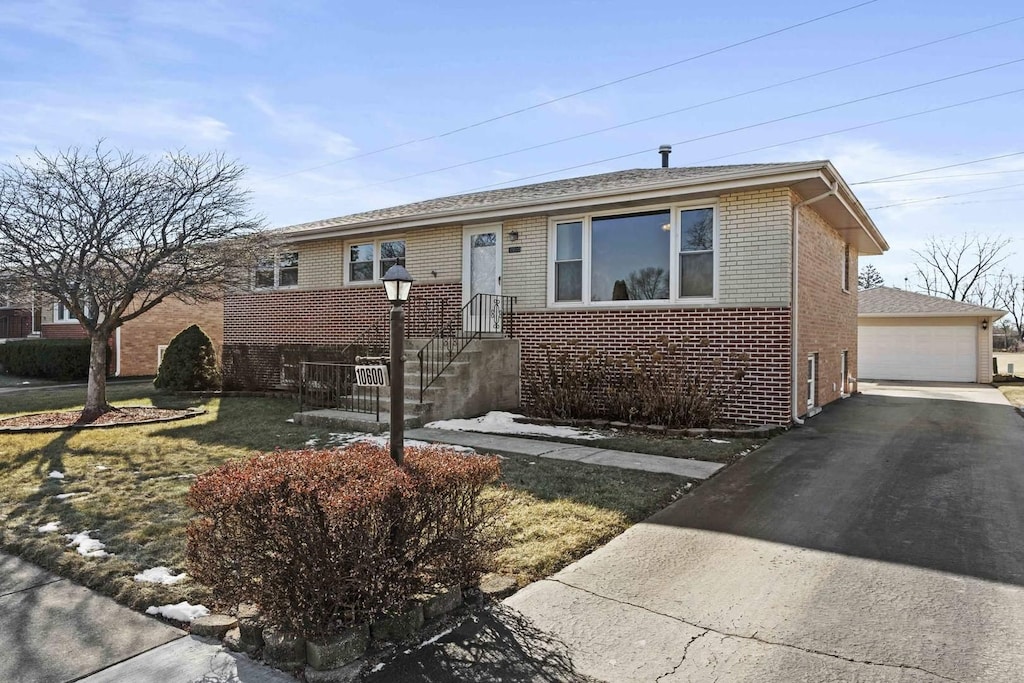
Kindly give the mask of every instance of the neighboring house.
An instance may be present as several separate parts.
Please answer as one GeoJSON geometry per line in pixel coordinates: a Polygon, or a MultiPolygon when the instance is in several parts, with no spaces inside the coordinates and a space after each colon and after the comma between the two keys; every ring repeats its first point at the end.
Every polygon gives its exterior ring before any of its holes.
{"type": "Polygon", "coordinates": [[[994,323],[1004,315],[1004,311],[888,287],[878,287],[860,292],[858,324],[860,363],[859,377],[866,379],[987,383],[992,381],[992,338],[994,323]]]}
{"type": "MultiPolygon", "coordinates": [[[[164,351],[172,338],[192,324],[198,324],[212,340],[219,353],[223,337],[223,301],[187,303],[174,298],[167,298],[151,310],[119,327],[110,341],[110,348],[114,355],[110,367],[115,377],[155,376],[164,351]]],[[[87,338],[86,331],[62,304],[54,303],[42,307],[41,337],[46,338],[87,338]]]]}
{"type": "Polygon", "coordinates": [[[0,278],[0,340],[26,338],[38,333],[38,319],[31,295],[17,294],[18,290],[0,278]]]}
{"type": "Polygon", "coordinates": [[[402,261],[415,279],[408,318],[414,336],[429,335],[437,322],[419,313],[443,304],[450,313],[479,293],[514,297],[511,329],[521,348],[520,368],[535,368],[543,361],[546,345],[570,342],[618,354],[659,339],[707,338],[709,353],[749,355],[744,388],[728,406],[725,417],[743,422],[785,424],[855,390],[849,379],[857,376],[857,256],[881,254],[889,247],[863,207],[829,161],[709,167],[636,169],[437,199],[289,227],[275,233],[281,248],[255,274],[251,291],[230,293],[225,297],[224,342],[227,380],[237,371],[227,359],[244,351],[260,384],[273,387],[282,377],[283,348],[341,348],[382,318],[388,308],[378,281],[389,265],[402,261]]]}

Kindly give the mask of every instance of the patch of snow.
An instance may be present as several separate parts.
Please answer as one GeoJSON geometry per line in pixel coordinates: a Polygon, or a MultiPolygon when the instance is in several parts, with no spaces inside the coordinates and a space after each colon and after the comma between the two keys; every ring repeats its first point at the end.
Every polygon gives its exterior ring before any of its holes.
{"type": "Polygon", "coordinates": [[[210,611],[205,606],[199,605],[194,606],[186,601],[175,604],[169,604],[158,606],[151,606],[146,609],[146,613],[152,615],[157,615],[180,622],[190,622],[200,617],[209,615],[210,611]]]}
{"type": "Polygon", "coordinates": [[[98,540],[90,537],[90,531],[85,531],[78,534],[66,534],[65,537],[70,541],[67,545],[76,547],[78,553],[86,557],[104,557],[112,555],[105,550],[105,544],[98,540]]]}
{"type": "MultiPolygon", "coordinates": [[[[344,447],[359,443],[369,443],[377,446],[384,447],[388,445],[390,437],[387,432],[377,435],[360,432],[346,432],[342,433],[329,433],[322,442],[322,446],[344,447]]],[[[420,448],[435,445],[427,442],[413,439],[406,439],[403,444],[407,448],[411,447],[420,448]]],[[[476,453],[472,447],[443,444],[446,448],[465,453],[476,453]]],[[[321,438],[313,437],[306,442],[306,447],[316,447],[321,445],[321,438]]]]}
{"type": "Polygon", "coordinates": [[[52,479],[62,480],[65,478],[65,474],[59,471],[54,470],[49,473],[48,477],[52,479]]]}
{"type": "Polygon", "coordinates": [[[295,424],[295,420],[292,418],[289,418],[284,421],[287,423],[295,424]]]}
{"type": "Polygon", "coordinates": [[[54,498],[63,501],[65,501],[71,498],[79,496],[84,496],[89,494],[89,492],[72,492],[70,493],[66,493],[55,495],[54,498]]]}
{"type": "Polygon", "coordinates": [[[197,478],[197,474],[180,474],[175,477],[175,478],[180,479],[193,479],[197,478]]]}
{"type": "Polygon", "coordinates": [[[21,385],[29,385],[30,383],[30,381],[25,381],[21,382],[21,385]]]}
{"type": "Polygon", "coordinates": [[[492,411],[478,418],[445,420],[428,423],[426,428],[514,435],[515,434],[558,437],[585,440],[594,440],[606,438],[603,434],[591,429],[576,428],[568,426],[543,425],[515,422],[516,418],[521,418],[525,416],[503,411],[492,411]]]}
{"type": "Polygon", "coordinates": [[[60,521],[53,521],[37,528],[38,533],[49,533],[58,531],[60,526],[60,521]]]}
{"type": "Polygon", "coordinates": [[[101,465],[94,466],[96,471],[106,471],[110,469],[109,467],[101,465]]]}
{"type": "Polygon", "coordinates": [[[706,440],[710,441],[708,442],[719,444],[726,444],[730,443],[730,441],[722,439],[711,438],[706,440]]]}
{"type": "Polygon", "coordinates": [[[455,628],[451,628],[437,634],[434,636],[424,641],[417,646],[417,649],[421,649],[436,642],[445,636],[451,633],[455,628]]]}
{"type": "Polygon", "coordinates": [[[382,662],[375,665],[375,666],[371,668],[371,673],[375,673],[381,671],[384,667],[385,669],[385,663],[382,662]]]}
{"type": "Polygon", "coordinates": [[[161,566],[157,566],[143,571],[133,577],[136,582],[141,582],[156,583],[166,585],[173,585],[188,578],[187,574],[183,572],[175,576],[167,567],[161,566]]]}

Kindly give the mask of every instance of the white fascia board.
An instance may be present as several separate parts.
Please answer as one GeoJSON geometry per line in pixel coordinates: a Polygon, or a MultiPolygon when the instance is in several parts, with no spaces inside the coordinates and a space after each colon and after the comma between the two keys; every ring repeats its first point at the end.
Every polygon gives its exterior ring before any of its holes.
{"type": "Polygon", "coordinates": [[[381,219],[343,226],[330,226],[291,233],[283,232],[274,236],[284,243],[290,243],[371,233],[384,230],[395,231],[446,223],[475,223],[511,218],[524,214],[571,212],[582,207],[629,202],[655,201],[685,192],[719,194],[752,186],[776,185],[787,186],[802,181],[823,178],[820,163],[812,163],[805,170],[800,168],[783,173],[774,172],[733,174],[710,181],[706,178],[649,184],[629,191],[601,191],[567,196],[561,199],[547,200],[532,199],[492,206],[485,209],[459,209],[403,218],[381,219]]]}
{"type": "Polygon", "coordinates": [[[858,318],[872,319],[893,318],[891,319],[908,318],[960,318],[979,317],[977,318],[990,317],[1001,318],[1007,312],[994,309],[982,309],[975,311],[947,312],[887,313],[858,313],[858,318]]]}
{"type": "Polygon", "coordinates": [[[839,185],[840,192],[836,196],[845,209],[857,222],[860,227],[876,246],[881,254],[889,250],[889,244],[871,218],[850,187],[838,172],[832,163],[828,161],[827,168],[828,172],[839,185]]]}

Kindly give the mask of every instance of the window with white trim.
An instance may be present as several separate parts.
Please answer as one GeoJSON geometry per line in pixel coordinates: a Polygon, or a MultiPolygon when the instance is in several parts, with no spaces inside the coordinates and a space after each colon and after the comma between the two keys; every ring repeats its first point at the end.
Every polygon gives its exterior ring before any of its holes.
{"type": "Polygon", "coordinates": [[[346,283],[378,282],[391,266],[398,265],[405,266],[406,254],[406,243],[404,239],[387,239],[349,244],[346,250],[346,270],[345,277],[346,283]]]}
{"type": "Polygon", "coordinates": [[[552,304],[603,304],[607,302],[713,302],[716,296],[717,222],[715,206],[678,207],[625,213],[605,213],[555,220],[551,222],[549,270],[549,298],[552,304]]]}
{"type": "Polygon", "coordinates": [[[254,288],[259,289],[270,289],[296,287],[298,284],[299,252],[278,252],[272,255],[263,257],[259,260],[255,269],[254,280],[254,288]]]}
{"type": "Polygon", "coordinates": [[[58,302],[54,304],[54,311],[53,320],[57,323],[74,323],[79,321],[70,310],[62,303],[58,302]]]}
{"type": "Polygon", "coordinates": [[[843,291],[848,292],[850,288],[851,259],[850,258],[850,246],[848,243],[844,245],[844,249],[842,269],[842,287],[843,291]]]}

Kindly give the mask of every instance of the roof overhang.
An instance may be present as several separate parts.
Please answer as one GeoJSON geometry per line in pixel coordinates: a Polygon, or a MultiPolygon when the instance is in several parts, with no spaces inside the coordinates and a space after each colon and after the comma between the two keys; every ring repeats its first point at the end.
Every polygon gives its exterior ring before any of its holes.
{"type": "Polygon", "coordinates": [[[994,322],[1004,316],[1008,312],[995,309],[982,309],[975,311],[943,312],[885,313],[858,313],[858,318],[872,319],[891,318],[985,318],[992,317],[994,322]]]}
{"type": "Polygon", "coordinates": [[[784,171],[773,169],[736,171],[689,179],[674,179],[657,183],[639,184],[627,189],[604,190],[549,198],[535,198],[491,204],[485,207],[467,207],[394,218],[382,218],[344,224],[325,224],[307,228],[298,226],[279,230],[273,237],[285,244],[382,232],[393,232],[454,223],[471,224],[538,215],[556,215],[631,207],[654,202],[687,201],[713,197],[730,192],[788,186],[802,198],[817,196],[836,186],[836,193],[814,204],[814,208],[862,255],[879,255],[888,249],[888,245],[852,191],[830,162],[809,162],[803,166],[789,163],[784,171]]]}

